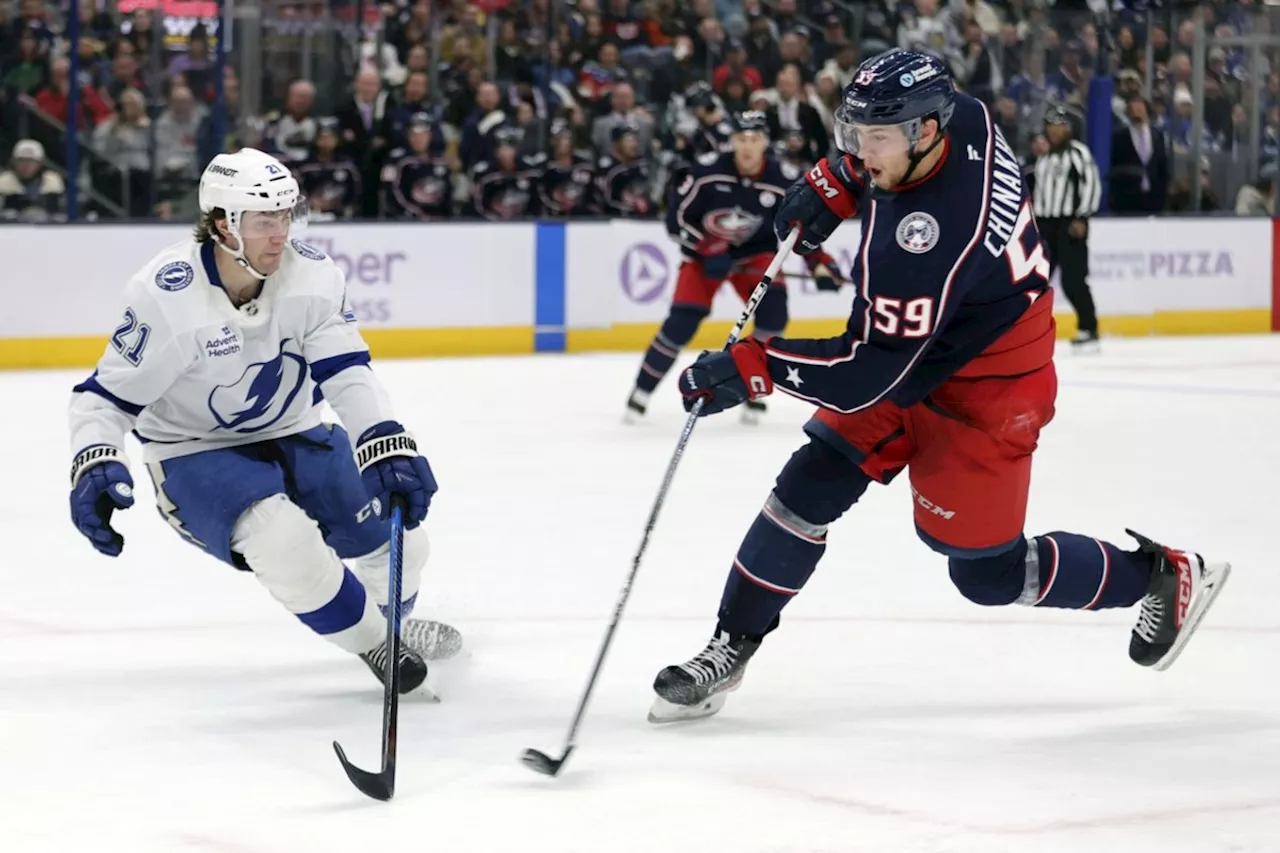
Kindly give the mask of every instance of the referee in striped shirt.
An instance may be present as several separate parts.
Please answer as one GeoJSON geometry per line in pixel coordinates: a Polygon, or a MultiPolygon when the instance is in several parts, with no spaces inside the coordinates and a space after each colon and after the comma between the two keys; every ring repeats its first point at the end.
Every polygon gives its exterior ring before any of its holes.
{"type": "Polygon", "coordinates": [[[1093,299],[1088,283],[1088,219],[1098,211],[1101,192],[1100,174],[1088,146],[1072,138],[1071,116],[1062,106],[1052,106],[1045,116],[1045,132],[1050,149],[1036,161],[1034,169],[1034,213],[1052,268],[1060,270],[1062,291],[1075,310],[1078,318],[1077,333],[1071,342],[1076,349],[1096,349],[1098,345],[1098,323],[1093,299]]]}

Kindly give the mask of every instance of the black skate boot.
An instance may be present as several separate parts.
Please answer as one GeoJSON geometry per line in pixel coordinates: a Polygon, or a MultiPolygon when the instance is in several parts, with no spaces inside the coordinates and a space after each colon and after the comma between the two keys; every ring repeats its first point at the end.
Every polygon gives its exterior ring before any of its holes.
{"type": "Polygon", "coordinates": [[[740,419],[742,424],[752,426],[758,425],[762,417],[767,411],[767,404],[762,400],[749,400],[744,403],[741,413],[740,419]]]}
{"type": "Polygon", "coordinates": [[[738,688],[745,673],[745,667],[760,645],[762,639],[730,634],[717,627],[717,632],[705,648],[696,656],[683,664],[666,667],[658,675],[654,684],[656,697],[648,716],[649,722],[658,723],[697,719],[714,714],[722,708],[729,693],[738,688]]]}
{"type": "MultiPolygon", "coordinates": [[[[423,685],[429,669],[419,653],[402,642],[399,655],[400,683],[399,692],[404,695],[423,685]]],[[[371,651],[359,655],[382,684],[386,665],[387,646],[384,641],[371,651]]]]}
{"type": "Polygon", "coordinates": [[[626,411],[624,417],[624,424],[634,424],[644,419],[651,394],[636,388],[628,398],[626,411]]]}
{"type": "Polygon", "coordinates": [[[1133,662],[1162,671],[1171,666],[1222,589],[1230,573],[1230,563],[1207,564],[1199,554],[1179,551],[1166,547],[1130,530],[1126,530],[1138,541],[1141,552],[1152,555],[1154,565],[1148,592],[1142,600],[1138,623],[1132,631],[1129,653],[1133,662]]]}

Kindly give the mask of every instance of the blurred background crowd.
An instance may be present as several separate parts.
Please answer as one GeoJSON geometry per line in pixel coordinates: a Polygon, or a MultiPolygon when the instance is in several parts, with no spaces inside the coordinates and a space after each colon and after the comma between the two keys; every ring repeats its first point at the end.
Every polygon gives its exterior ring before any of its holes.
{"type": "Polygon", "coordinates": [[[194,219],[197,176],[215,153],[250,146],[273,152],[297,171],[316,217],[411,219],[660,215],[672,174],[694,154],[713,148],[731,111],[764,110],[778,155],[804,167],[831,151],[833,112],[859,61],[896,45],[930,51],[949,63],[961,88],[990,105],[1010,142],[1029,166],[1044,150],[1042,119],[1048,104],[1067,104],[1106,176],[1106,206],[1117,215],[1189,210],[1271,214],[1280,134],[1280,8],[1247,0],[1148,3],[1138,0],[699,0],[315,0],[309,2],[198,0],[0,0],[0,222],[71,218],[194,219]]]}

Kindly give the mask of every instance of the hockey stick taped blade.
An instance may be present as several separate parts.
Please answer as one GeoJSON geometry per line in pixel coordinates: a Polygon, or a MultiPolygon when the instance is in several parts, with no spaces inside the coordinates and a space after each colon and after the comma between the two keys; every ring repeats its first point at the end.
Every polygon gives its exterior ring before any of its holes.
{"type": "Polygon", "coordinates": [[[375,774],[358,768],[349,761],[339,743],[335,741],[333,745],[336,753],[348,777],[354,786],[363,793],[372,798],[381,801],[388,801],[392,798],[394,791],[392,784],[384,774],[375,774]]]}
{"type": "Polygon", "coordinates": [[[521,757],[522,762],[531,769],[544,775],[556,776],[561,768],[568,754],[558,760],[552,758],[539,750],[531,749],[526,749],[521,757]]]}

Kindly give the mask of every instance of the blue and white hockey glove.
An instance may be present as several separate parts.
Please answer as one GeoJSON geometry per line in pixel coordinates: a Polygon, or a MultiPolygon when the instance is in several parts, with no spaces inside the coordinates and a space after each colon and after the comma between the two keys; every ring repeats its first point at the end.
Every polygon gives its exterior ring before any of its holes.
{"type": "Polygon", "coordinates": [[[384,421],[368,429],[359,439],[355,449],[356,461],[369,496],[378,502],[378,511],[381,518],[389,518],[391,511],[391,498],[398,495],[405,503],[405,528],[412,530],[426,518],[432,497],[439,488],[427,460],[419,454],[413,437],[399,424],[393,421],[384,421]]]}
{"type": "Polygon", "coordinates": [[[751,338],[734,344],[727,351],[703,352],[693,364],[681,372],[678,382],[685,410],[690,412],[698,399],[706,399],[699,416],[714,414],[751,400],[766,396],[773,391],[773,383],[768,370],[767,355],[763,345],[756,339],[751,338]]]}
{"type": "Polygon", "coordinates": [[[805,255],[818,249],[844,220],[857,215],[859,198],[864,188],[864,182],[849,155],[844,155],[833,163],[824,157],[804,177],[789,187],[774,217],[774,230],[779,241],[785,240],[792,227],[800,227],[801,233],[793,248],[798,254],[805,255]]]}
{"type": "Polygon", "coordinates": [[[70,506],[73,523],[98,551],[108,556],[118,556],[122,551],[125,539],[109,525],[113,511],[127,509],[134,504],[134,485],[128,469],[119,461],[121,454],[116,448],[104,445],[96,445],[82,450],[74,459],[71,474],[70,506]]]}

